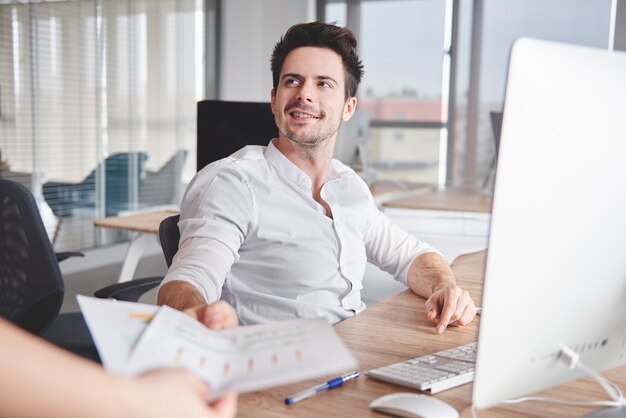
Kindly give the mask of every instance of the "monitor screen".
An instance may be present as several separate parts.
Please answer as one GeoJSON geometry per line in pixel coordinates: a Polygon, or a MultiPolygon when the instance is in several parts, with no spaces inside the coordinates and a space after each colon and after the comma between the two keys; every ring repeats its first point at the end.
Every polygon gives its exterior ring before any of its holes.
{"type": "Polygon", "coordinates": [[[490,114],[490,121],[492,129],[494,140],[496,158],[499,150],[500,137],[502,124],[503,114],[502,112],[496,112],[492,111],[490,114]]]}
{"type": "Polygon", "coordinates": [[[355,113],[349,121],[342,123],[338,132],[333,155],[334,158],[349,166],[361,168],[364,164],[363,157],[364,147],[368,139],[370,118],[368,113],[357,109],[355,113]]]}
{"type": "Polygon", "coordinates": [[[267,145],[271,139],[277,137],[278,132],[269,103],[241,102],[234,102],[207,100],[198,102],[197,125],[197,171],[212,162],[226,157],[247,145],[267,145]]]}
{"type": "Polygon", "coordinates": [[[626,54],[521,38],[513,47],[510,60],[487,258],[473,398],[474,405],[481,409],[585,376],[581,369],[570,370],[560,356],[564,347],[568,347],[579,355],[582,362],[598,371],[626,364],[626,119],[626,54]]]}

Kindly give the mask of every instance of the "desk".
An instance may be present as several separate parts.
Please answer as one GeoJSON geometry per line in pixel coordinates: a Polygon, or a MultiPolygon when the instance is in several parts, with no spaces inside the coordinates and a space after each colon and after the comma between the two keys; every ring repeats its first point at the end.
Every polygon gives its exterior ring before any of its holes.
{"type": "Polygon", "coordinates": [[[397,199],[387,202],[383,206],[386,208],[398,208],[424,210],[488,213],[491,211],[491,198],[474,188],[468,187],[449,187],[442,189],[430,189],[407,198],[397,199]]]}
{"type": "Polygon", "coordinates": [[[432,184],[404,182],[385,180],[375,181],[370,187],[370,190],[374,198],[375,205],[381,209],[390,202],[401,201],[412,201],[415,197],[430,193],[434,190],[432,184]]]}
{"type": "Polygon", "coordinates": [[[174,211],[161,211],[157,212],[150,212],[133,215],[125,216],[110,217],[94,221],[94,226],[138,233],[130,242],[118,279],[118,283],[126,282],[132,280],[140,259],[155,234],[159,233],[159,226],[162,220],[179,212],[174,211]]]}
{"type": "MultiPolygon", "coordinates": [[[[423,299],[407,290],[337,325],[335,329],[360,362],[360,372],[474,341],[478,338],[479,317],[466,327],[449,329],[440,336],[434,334],[432,324],[426,320],[423,299]]],[[[240,396],[238,417],[368,417],[385,417],[368,409],[369,402],[382,395],[395,392],[417,392],[411,389],[371,379],[363,375],[355,381],[348,383],[342,388],[324,393],[295,405],[287,407],[283,402],[284,398],[299,391],[319,383],[325,379],[317,379],[259,392],[251,393],[240,396]]],[[[542,402],[527,402],[522,404],[500,407],[478,412],[478,417],[537,417],[541,416],[570,417],[591,413],[594,409],[555,405],[542,402]]],[[[461,285],[477,300],[481,299],[484,252],[459,257],[453,264],[453,268],[461,285]]],[[[607,399],[601,388],[589,377],[541,393],[542,396],[558,397],[570,399],[607,399]]],[[[463,417],[471,417],[471,394],[472,384],[467,384],[434,395],[456,408],[463,417]]],[[[626,366],[603,373],[619,385],[622,390],[626,390],[626,366]]]]}

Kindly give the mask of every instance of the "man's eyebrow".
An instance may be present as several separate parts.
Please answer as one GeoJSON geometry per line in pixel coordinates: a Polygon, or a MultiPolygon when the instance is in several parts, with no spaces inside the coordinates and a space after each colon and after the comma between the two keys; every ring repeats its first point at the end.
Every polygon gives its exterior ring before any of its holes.
{"type": "Polygon", "coordinates": [[[329,80],[335,84],[338,84],[338,82],[333,78],[329,76],[323,75],[321,75],[316,77],[319,80],[329,80]]]}
{"type": "Polygon", "coordinates": [[[296,78],[301,79],[303,78],[302,75],[295,73],[288,73],[284,74],[280,77],[281,79],[290,78],[296,78]]]}
{"type": "MultiPolygon", "coordinates": [[[[300,79],[304,78],[301,74],[295,73],[286,73],[281,76],[281,79],[289,78],[293,78],[300,79]]],[[[331,81],[335,84],[339,84],[338,83],[333,77],[325,75],[320,75],[315,77],[318,80],[327,80],[331,81]]]]}

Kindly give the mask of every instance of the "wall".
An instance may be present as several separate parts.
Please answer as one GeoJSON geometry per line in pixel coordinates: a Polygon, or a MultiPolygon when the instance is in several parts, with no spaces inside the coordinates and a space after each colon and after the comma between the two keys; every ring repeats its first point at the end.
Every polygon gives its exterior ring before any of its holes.
{"type": "Polygon", "coordinates": [[[222,2],[221,49],[219,99],[234,101],[269,101],[272,82],[270,67],[270,58],[274,45],[292,24],[315,20],[315,0],[229,0],[222,2]]]}

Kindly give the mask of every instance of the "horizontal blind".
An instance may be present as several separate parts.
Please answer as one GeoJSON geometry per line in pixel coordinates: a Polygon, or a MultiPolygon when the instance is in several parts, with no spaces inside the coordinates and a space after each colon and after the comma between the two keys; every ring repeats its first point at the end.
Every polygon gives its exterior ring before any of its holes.
{"type": "Polygon", "coordinates": [[[0,3],[0,149],[4,163],[0,162],[0,176],[24,182],[35,194],[57,250],[85,248],[126,239],[125,234],[94,231],[92,224],[94,218],[116,215],[158,207],[179,205],[183,177],[189,178],[194,173],[196,101],[202,98],[204,73],[204,51],[203,2],[196,0],[146,1],[120,0],[81,0],[60,2],[0,3]]]}

